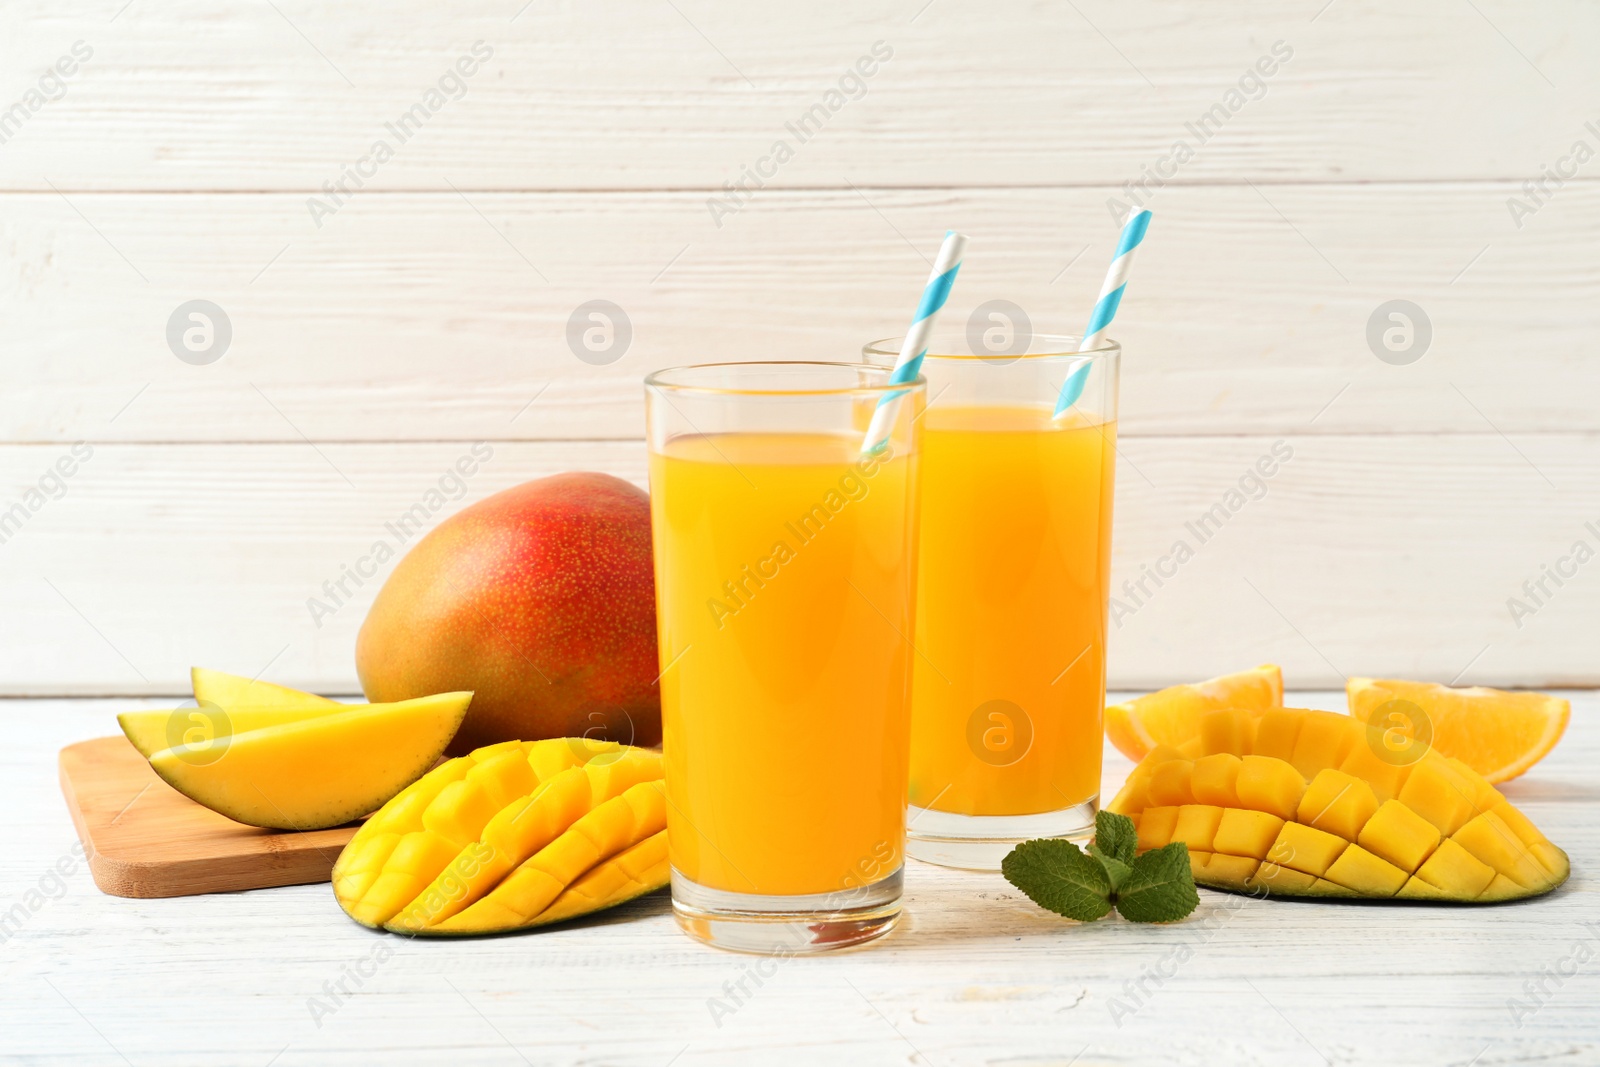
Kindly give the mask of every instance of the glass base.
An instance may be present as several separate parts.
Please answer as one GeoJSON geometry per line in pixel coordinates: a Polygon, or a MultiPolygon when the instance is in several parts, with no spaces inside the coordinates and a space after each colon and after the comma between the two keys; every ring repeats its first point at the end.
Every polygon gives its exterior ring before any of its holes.
{"type": "Polygon", "coordinates": [[[716,947],[736,951],[783,956],[809,954],[855,945],[881,936],[891,929],[901,913],[902,867],[886,877],[861,888],[818,894],[770,896],[716,890],[695,883],[673,869],[671,875],[672,904],[678,924],[688,935],[716,947]]]}
{"type": "Polygon", "coordinates": [[[1000,871],[1003,858],[1020,842],[1038,838],[1064,838],[1086,842],[1092,835],[1099,802],[1098,794],[1077,805],[1041,814],[998,816],[972,816],[908,806],[906,855],[926,862],[949,867],[988,871],[1000,871]]]}

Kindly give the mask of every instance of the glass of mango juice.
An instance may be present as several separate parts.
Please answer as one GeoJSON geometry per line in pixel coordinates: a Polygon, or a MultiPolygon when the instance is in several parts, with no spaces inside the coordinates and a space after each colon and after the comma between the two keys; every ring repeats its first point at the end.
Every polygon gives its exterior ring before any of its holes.
{"type": "Polygon", "coordinates": [[[736,363],[679,368],[652,374],[645,382],[672,896],[677,921],[690,935],[717,946],[750,951],[800,953],[860,943],[888,931],[900,913],[909,737],[918,506],[918,420],[924,399],[923,381],[894,386],[886,369],[843,363],[736,363]],[[864,433],[879,403],[892,404],[893,422],[877,450],[868,449],[864,433]]]}
{"type": "MultiPolygon", "coordinates": [[[[921,508],[911,739],[907,853],[925,861],[964,868],[994,869],[1018,841],[1044,837],[1085,838],[1092,832],[1100,784],[1118,381],[1120,347],[1112,341],[1080,354],[1076,336],[1016,336],[998,353],[955,331],[936,331],[922,367],[931,394],[920,436],[921,508]],[[1076,370],[1083,391],[1059,418],[1054,413],[1063,385],[1076,370]]],[[[891,366],[902,342],[897,338],[865,345],[864,358],[873,365],[891,366]]]]}

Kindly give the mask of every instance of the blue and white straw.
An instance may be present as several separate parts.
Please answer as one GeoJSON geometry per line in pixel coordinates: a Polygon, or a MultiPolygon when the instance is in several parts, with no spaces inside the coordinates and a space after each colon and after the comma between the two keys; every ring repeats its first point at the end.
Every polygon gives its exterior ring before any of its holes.
{"type": "MultiPolygon", "coordinates": [[[[1099,297],[1085,329],[1079,351],[1091,351],[1102,343],[1108,328],[1116,314],[1125,290],[1134,253],[1144,239],[1151,217],[1147,209],[1137,208],[1130,215],[1123,228],[1117,248],[1099,297]]],[[[1058,396],[1054,417],[1060,418],[1081,398],[1091,367],[1091,359],[1082,359],[1074,364],[1058,396]]]]}
{"type": "MultiPolygon", "coordinates": [[[[952,230],[946,234],[890,377],[891,384],[906,384],[917,377],[928,349],[928,342],[938,314],[945,305],[961,264],[967,240],[966,236],[952,230]]],[[[898,398],[906,394],[906,389],[887,392],[879,401],[863,443],[863,453],[878,453],[887,443],[895,418],[898,398]]]]}

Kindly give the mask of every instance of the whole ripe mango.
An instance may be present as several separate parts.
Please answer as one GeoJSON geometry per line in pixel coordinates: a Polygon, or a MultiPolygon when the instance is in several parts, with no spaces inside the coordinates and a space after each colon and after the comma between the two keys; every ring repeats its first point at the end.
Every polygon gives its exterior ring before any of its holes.
{"type": "Polygon", "coordinates": [[[503,741],[575,736],[646,746],[659,744],[661,733],[649,501],[646,493],[626,481],[601,473],[571,472],[526,483],[481,500],[438,525],[401,560],[382,587],[358,635],[357,670],[369,701],[391,702],[432,693],[471,689],[476,695],[450,750],[453,755],[503,741]]]}
{"type": "Polygon", "coordinates": [[[1140,762],[1108,809],[1134,818],[1141,852],[1181,840],[1187,845],[1195,882],[1214,888],[1289,897],[1363,897],[1486,903],[1537,896],[1558,887],[1570,874],[1569,858],[1495,788],[1464,763],[1425,747],[1400,760],[1351,715],[1276,707],[1268,710],[1214,710],[1201,715],[1199,734],[1178,747],[1159,746],[1140,762]]]}

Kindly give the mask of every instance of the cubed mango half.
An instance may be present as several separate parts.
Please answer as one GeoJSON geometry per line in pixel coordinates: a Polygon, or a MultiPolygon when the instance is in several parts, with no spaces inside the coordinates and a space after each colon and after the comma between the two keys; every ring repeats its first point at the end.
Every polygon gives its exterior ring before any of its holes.
{"type": "Polygon", "coordinates": [[[411,935],[487,934],[538,927],[616,905],[667,884],[669,869],[666,848],[666,803],[660,754],[647,750],[573,738],[492,745],[441,765],[395,797],[367,821],[346,846],[333,870],[334,895],[343,909],[361,924],[411,935]]]}
{"type": "Polygon", "coordinates": [[[1369,731],[1348,717],[1288,708],[1207,711],[1183,752],[1170,748],[1153,750],[1130,774],[1130,784],[1109,808],[1137,818],[1139,852],[1180,841],[1188,844],[1196,883],[1214,888],[1289,897],[1351,897],[1429,901],[1484,902],[1522,899],[1551,891],[1570,874],[1570,860],[1520,811],[1465,763],[1426,749],[1408,764],[1371,748],[1369,731]]]}

